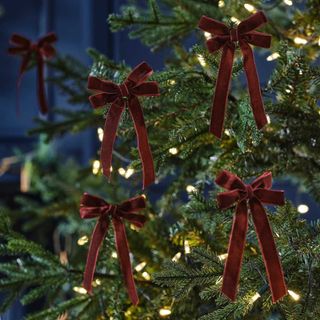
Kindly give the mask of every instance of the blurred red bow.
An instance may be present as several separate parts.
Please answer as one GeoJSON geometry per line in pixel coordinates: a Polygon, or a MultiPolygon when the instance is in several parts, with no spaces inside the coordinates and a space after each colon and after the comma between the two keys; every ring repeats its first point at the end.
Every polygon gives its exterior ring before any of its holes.
{"type": "Polygon", "coordinates": [[[272,176],[271,172],[266,172],[251,183],[247,185],[242,182],[240,178],[230,172],[223,170],[216,179],[215,183],[229,191],[219,193],[217,197],[218,205],[220,209],[227,209],[235,203],[237,203],[229,244],[228,253],[223,276],[222,292],[232,300],[235,300],[239,281],[242,259],[245,246],[247,229],[248,229],[248,212],[247,201],[248,201],[253,221],[258,238],[266,269],[272,295],[272,299],[274,303],[287,294],[287,290],[281,265],[267,215],[262,204],[284,205],[284,191],[271,190],[272,184],[272,176]]]}
{"type": "Polygon", "coordinates": [[[258,75],[256,69],[253,52],[249,44],[255,45],[260,47],[269,48],[271,43],[271,35],[253,30],[267,22],[267,18],[262,11],[256,13],[240,23],[236,28],[230,29],[224,24],[211,18],[204,16],[200,19],[199,28],[214,35],[207,43],[208,50],[212,53],[222,48],[222,54],[216,84],[215,96],[213,101],[210,130],[213,134],[221,139],[223,127],[232,72],[232,68],[235,50],[235,42],[238,42],[243,55],[243,62],[248,84],[251,105],[257,126],[260,129],[267,124],[267,120],[264,109],[258,75]]]}
{"type": "Polygon", "coordinates": [[[35,54],[36,61],[37,65],[37,76],[38,94],[38,98],[41,114],[48,114],[48,107],[46,99],[44,77],[44,63],[45,59],[52,58],[55,54],[55,49],[52,45],[57,39],[55,33],[48,33],[46,36],[42,37],[35,43],[33,43],[28,39],[23,36],[17,34],[13,34],[10,39],[10,43],[15,46],[9,48],[8,52],[13,55],[22,55],[22,62],[20,66],[19,77],[18,76],[17,86],[18,96],[22,77],[28,66],[33,54],[35,54]]]}

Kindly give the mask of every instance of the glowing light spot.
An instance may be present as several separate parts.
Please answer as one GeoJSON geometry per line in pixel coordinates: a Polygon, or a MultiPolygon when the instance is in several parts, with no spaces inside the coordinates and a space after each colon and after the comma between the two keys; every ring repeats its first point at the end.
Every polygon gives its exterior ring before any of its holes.
{"type": "Polygon", "coordinates": [[[248,3],[246,3],[245,2],[244,7],[248,12],[255,13],[257,11],[255,7],[252,5],[248,3]]]}
{"type": "Polygon", "coordinates": [[[181,257],[182,253],[181,255],[181,252],[179,252],[175,254],[172,259],[173,262],[177,262],[181,257]]]}
{"type": "Polygon", "coordinates": [[[184,244],[184,248],[185,254],[189,254],[191,252],[189,242],[188,240],[185,240],[184,244]]]}
{"type": "Polygon", "coordinates": [[[228,255],[228,253],[226,253],[224,254],[218,255],[219,260],[222,261],[226,259],[228,255]]]}
{"type": "Polygon", "coordinates": [[[125,169],[121,167],[121,168],[118,169],[118,173],[122,176],[125,176],[126,172],[126,170],[125,169]]]}
{"type": "Polygon", "coordinates": [[[74,288],[73,286],[73,291],[74,291],[80,294],[86,294],[87,292],[87,290],[85,288],[81,287],[79,287],[75,286],[74,288]]]}
{"type": "Polygon", "coordinates": [[[218,7],[220,7],[220,8],[225,6],[225,2],[221,0],[219,0],[218,3],[218,7]]]}
{"type": "Polygon", "coordinates": [[[197,54],[197,58],[201,66],[204,67],[206,66],[206,62],[204,58],[201,54],[197,54]]]}
{"type": "Polygon", "coordinates": [[[104,132],[102,128],[98,128],[97,131],[98,137],[100,142],[101,141],[103,140],[103,136],[104,132]]]}
{"type": "Polygon", "coordinates": [[[189,184],[186,188],[186,191],[189,193],[195,192],[196,190],[196,188],[194,186],[190,185],[189,184]]]}
{"type": "Polygon", "coordinates": [[[125,175],[124,175],[127,180],[134,172],[134,169],[130,168],[129,167],[125,173],[125,175]]]}
{"type": "Polygon", "coordinates": [[[211,34],[208,32],[204,32],[204,35],[207,40],[209,40],[211,38],[211,34]]]}
{"type": "Polygon", "coordinates": [[[299,213],[304,214],[308,212],[309,211],[309,207],[305,204],[301,204],[299,205],[298,205],[297,209],[299,213]]]}
{"type": "Polygon", "coordinates": [[[288,293],[294,301],[296,301],[300,300],[300,295],[291,290],[288,290],[288,293]]]}
{"type": "Polygon", "coordinates": [[[98,160],[94,160],[93,162],[92,169],[92,173],[96,175],[97,174],[99,173],[100,165],[100,161],[98,160]]]}
{"type": "Polygon", "coordinates": [[[250,299],[250,304],[252,304],[262,296],[257,292],[258,293],[254,293],[256,294],[250,299]]]}
{"type": "Polygon", "coordinates": [[[169,151],[170,154],[175,155],[178,153],[178,149],[174,147],[172,148],[170,148],[169,151]]]}
{"type": "Polygon", "coordinates": [[[135,268],[136,271],[139,272],[143,270],[147,264],[144,260],[143,262],[139,263],[135,268]]]}
{"type": "Polygon", "coordinates": [[[80,237],[77,242],[78,245],[81,246],[85,244],[89,241],[88,237],[86,235],[81,237],[80,237]]]}
{"type": "Polygon", "coordinates": [[[145,271],[145,272],[142,273],[143,278],[147,280],[151,280],[151,277],[149,273],[145,271]]]}
{"type": "Polygon", "coordinates": [[[266,58],[267,61],[272,61],[278,59],[280,56],[281,55],[277,52],[275,52],[273,53],[266,58]]]}
{"type": "Polygon", "coordinates": [[[171,315],[171,311],[170,308],[166,307],[164,307],[160,309],[159,312],[160,317],[161,317],[163,318],[168,316],[171,315]]]}
{"type": "Polygon", "coordinates": [[[116,259],[118,257],[117,252],[113,251],[111,255],[113,259],[114,257],[116,259]]]}
{"type": "Polygon", "coordinates": [[[230,20],[234,23],[239,24],[241,21],[235,17],[231,17],[230,20]]]}
{"type": "Polygon", "coordinates": [[[299,37],[295,37],[294,40],[295,43],[300,45],[304,45],[307,44],[307,40],[303,38],[299,37]]]}
{"type": "Polygon", "coordinates": [[[289,5],[287,6],[292,6],[293,2],[290,0],[283,0],[284,4],[289,5]]]}

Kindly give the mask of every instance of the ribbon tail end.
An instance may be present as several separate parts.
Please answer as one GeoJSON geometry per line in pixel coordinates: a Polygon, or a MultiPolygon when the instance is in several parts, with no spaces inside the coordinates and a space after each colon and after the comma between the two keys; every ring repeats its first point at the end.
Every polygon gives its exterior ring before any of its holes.
{"type": "Polygon", "coordinates": [[[236,292],[230,292],[230,290],[226,290],[228,289],[222,287],[221,289],[221,293],[231,301],[234,302],[236,299],[236,292]]]}
{"type": "Polygon", "coordinates": [[[288,291],[286,286],[284,283],[282,287],[279,291],[280,292],[274,293],[272,295],[272,300],[273,304],[277,303],[278,301],[282,299],[287,295],[288,295],[288,291]]]}

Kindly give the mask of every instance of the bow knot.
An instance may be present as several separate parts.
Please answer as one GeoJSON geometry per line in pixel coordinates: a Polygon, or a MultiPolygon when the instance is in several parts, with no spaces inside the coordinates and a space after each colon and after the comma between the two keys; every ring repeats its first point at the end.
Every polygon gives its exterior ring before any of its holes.
{"type": "Polygon", "coordinates": [[[230,31],[230,41],[233,42],[237,42],[239,41],[238,28],[231,28],[230,31]]]}
{"type": "Polygon", "coordinates": [[[124,82],[119,85],[110,81],[102,80],[92,76],[88,77],[88,88],[95,93],[88,98],[94,108],[104,107],[107,103],[112,103],[106,118],[100,156],[104,175],[110,178],[111,170],[112,155],[114,140],[115,142],[117,128],[119,124],[122,113],[127,105],[133,121],[137,137],[138,148],[142,164],[143,178],[143,188],[151,184],[155,179],[153,160],[148,140],[147,133],[142,110],[140,103],[137,96],[159,96],[159,88],[157,82],[153,81],[146,81],[154,71],[144,62],[133,69],[124,82]]]}
{"type": "Polygon", "coordinates": [[[133,277],[130,260],[129,249],[123,220],[126,220],[138,227],[142,228],[146,220],[145,216],[135,213],[145,208],[145,198],[142,196],[132,198],[118,205],[114,204],[109,204],[101,198],[85,193],[81,199],[80,208],[80,218],[85,219],[98,218],[97,222],[92,235],[87,258],[86,266],[84,274],[83,286],[90,294],[92,291],[92,284],[98,256],[101,245],[107,233],[110,221],[111,220],[114,230],[117,251],[120,262],[120,266],[124,277],[124,281],[128,291],[132,303],[136,305],[139,301],[133,277]]]}
{"type": "Polygon", "coordinates": [[[225,209],[230,207],[237,201],[236,213],[234,216],[232,229],[229,242],[228,255],[225,265],[223,277],[222,292],[232,300],[235,300],[239,281],[243,254],[245,249],[246,235],[248,228],[248,203],[258,238],[266,269],[273,302],[275,302],[287,294],[287,291],[281,264],[276,247],[267,215],[262,204],[271,204],[284,205],[284,195],[283,191],[275,190],[271,190],[272,182],[272,176],[271,172],[266,172],[256,179],[250,184],[244,184],[242,180],[232,173],[224,170],[220,173],[216,179],[215,183],[228,191],[219,193],[217,197],[219,209],[225,209]]]}
{"type": "MultiPolygon", "coordinates": [[[[35,56],[37,67],[38,99],[41,113],[45,115],[48,111],[48,107],[46,99],[44,79],[44,68],[45,58],[52,58],[55,54],[55,49],[52,44],[58,39],[54,33],[49,33],[41,38],[36,42],[32,42],[28,39],[18,34],[13,34],[10,39],[10,43],[15,46],[8,49],[9,54],[14,55],[22,55],[22,62],[20,68],[19,75],[17,83],[17,96],[19,96],[20,83],[25,72],[32,58],[32,55],[35,54],[35,56]]],[[[17,98],[17,111],[19,104],[19,98],[17,98]]]]}
{"type": "Polygon", "coordinates": [[[254,196],[253,189],[251,185],[249,184],[247,184],[246,187],[246,191],[247,197],[249,200],[253,198],[254,196]]]}
{"type": "Polygon", "coordinates": [[[236,28],[229,28],[223,23],[208,17],[204,16],[200,19],[199,28],[214,35],[206,42],[209,52],[214,53],[222,48],[222,54],[216,84],[216,88],[212,106],[210,130],[216,137],[221,138],[223,130],[224,121],[232,73],[233,61],[236,47],[234,42],[238,42],[243,56],[243,63],[247,79],[248,86],[251,105],[254,116],[258,129],[263,128],[267,123],[267,118],[265,114],[261,93],[261,91],[252,49],[250,44],[269,49],[272,37],[268,34],[256,31],[255,29],[267,22],[267,18],[262,11],[256,13],[240,23],[236,28]]]}

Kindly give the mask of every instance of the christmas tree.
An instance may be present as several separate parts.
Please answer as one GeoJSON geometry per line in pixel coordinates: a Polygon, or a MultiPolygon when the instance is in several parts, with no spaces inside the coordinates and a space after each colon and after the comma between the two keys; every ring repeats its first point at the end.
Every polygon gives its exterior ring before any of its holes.
{"type": "MultiPolygon", "coordinates": [[[[88,76],[121,84],[132,70],[123,62],[115,62],[93,49],[87,50],[94,63],[90,69],[60,52],[45,63],[54,74],[46,80],[56,85],[74,106],[73,110],[53,109],[60,116],[58,121],[53,122],[39,118],[30,134],[40,137],[38,148],[24,159],[24,168],[31,180],[26,194],[16,197],[14,207],[1,207],[0,232],[1,242],[0,289],[4,297],[0,308],[4,313],[17,298],[24,305],[34,306],[26,319],[187,319],[316,319],[320,317],[318,299],[320,295],[320,222],[307,222],[289,200],[282,206],[266,208],[283,269],[288,295],[273,303],[264,262],[253,223],[249,223],[237,297],[232,302],[220,291],[235,207],[223,210],[217,201],[217,194],[224,191],[213,182],[222,170],[231,171],[245,181],[250,181],[269,170],[275,179],[292,179],[316,200],[320,202],[320,119],[318,102],[320,94],[320,70],[316,63],[319,56],[320,3],[316,1],[300,2],[296,7],[291,0],[267,2],[171,0],[148,0],[148,6],[140,6],[134,2],[107,18],[112,31],[126,30],[132,38],[138,38],[153,51],[166,47],[170,48],[163,70],[156,70],[148,81],[157,81],[161,94],[156,97],[139,97],[143,112],[156,171],[155,186],[141,191],[142,167],[137,148],[133,122],[127,109],[123,113],[117,132],[117,144],[113,151],[111,182],[102,173],[99,152],[87,167],[81,167],[73,160],[67,161],[54,151],[54,139],[64,134],[79,132],[89,128],[97,129],[97,139],[102,140],[105,114],[110,107],[92,109],[87,98],[94,93],[87,90],[88,76]],[[257,30],[272,35],[271,48],[254,47],[254,52],[273,62],[269,80],[260,87],[269,124],[260,131],[257,127],[247,86],[241,79],[246,62],[239,47],[240,42],[237,33],[232,73],[232,88],[229,92],[225,121],[221,139],[209,132],[212,99],[220,65],[224,73],[221,51],[210,53],[205,43],[214,36],[198,27],[200,18],[205,15],[221,22],[234,31],[242,20],[262,10],[269,21],[257,30]],[[131,253],[131,262],[140,302],[137,306],[132,305],[126,290],[115,244],[115,234],[110,227],[101,248],[92,284],[92,294],[88,294],[82,283],[86,259],[95,219],[81,220],[79,213],[80,200],[84,192],[100,196],[109,203],[117,204],[140,194],[146,198],[147,208],[141,213],[148,218],[142,229],[126,222],[126,230],[131,253]],[[48,232],[53,233],[54,243],[48,242],[48,232]],[[16,232],[17,224],[24,233],[16,232]],[[191,37],[193,44],[185,44],[191,37]]],[[[37,56],[32,56],[29,63],[30,68],[38,65],[37,56]]]]}

